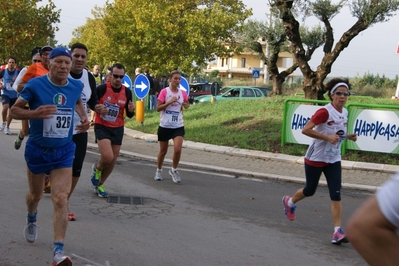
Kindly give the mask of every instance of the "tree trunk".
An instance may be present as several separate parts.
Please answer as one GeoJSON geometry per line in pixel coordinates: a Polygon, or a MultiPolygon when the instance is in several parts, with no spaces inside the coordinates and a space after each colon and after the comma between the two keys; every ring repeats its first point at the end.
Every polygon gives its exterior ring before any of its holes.
{"type": "Polygon", "coordinates": [[[314,75],[304,75],[303,88],[305,95],[305,99],[310,99],[325,100],[325,99],[324,95],[325,91],[323,83],[324,78],[318,76],[313,74],[314,75]]]}
{"type": "Polygon", "coordinates": [[[285,80],[286,79],[280,76],[282,75],[274,75],[272,76],[273,88],[273,94],[276,95],[281,95],[282,93],[282,85],[285,80]]]}

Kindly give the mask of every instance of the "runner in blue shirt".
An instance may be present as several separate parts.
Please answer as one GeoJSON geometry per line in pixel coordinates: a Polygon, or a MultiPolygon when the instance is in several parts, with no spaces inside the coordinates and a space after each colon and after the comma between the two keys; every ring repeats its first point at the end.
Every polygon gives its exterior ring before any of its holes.
{"type": "Polygon", "coordinates": [[[38,236],[36,221],[38,203],[43,195],[43,189],[46,173],[50,172],[51,185],[51,196],[54,207],[53,221],[54,225],[54,236],[53,265],[72,265],[70,258],[64,255],[63,246],[68,221],[67,214],[67,200],[72,181],[72,165],[75,149],[75,144],[72,140],[74,115],[75,110],[79,116],[81,124],[75,128],[79,132],[84,132],[89,129],[89,122],[81,98],[83,85],[80,81],[67,78],[71,68],[71,54],[66,48],[60,47],[52,50],[49,57],[50,61],[48,74],[28,81],[11,111],[13,118],[18,119],[28,119],[30,123],[30,136],[26,143],[25,158],[28,168],[27,172],[29,187],[29,191],[26,197],[27,213],[27,221],[24,231],[24,236],[29,243],[33,243],[38,236]],[[23,108],[29,103],[29,109],[23,108]]]}
{"type": "Polygon", "coordinates": [[[7,60],[7,68],[2,70],[0,73],[0,86],[2,97],[2,106],[3,104],[2,112],[2,116],[3,122],[0,127],[0,131],[4,131],[5,134],[8,135],[10,134],[10,130],[9,126],[12,120],[9,114],[9,110],[13,105],[17,99],[18,96],[16,91],[12,88],[13,84],[16,79],[18,75],[19,71],[16,67],[16,59],[10,55],[7,60]]]}

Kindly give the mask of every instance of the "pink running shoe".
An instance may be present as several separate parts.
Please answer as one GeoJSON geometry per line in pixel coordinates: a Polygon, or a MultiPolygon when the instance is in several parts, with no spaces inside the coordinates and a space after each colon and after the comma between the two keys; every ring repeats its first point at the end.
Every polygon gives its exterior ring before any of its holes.
{"type": "Polygon", "coordinates": [[[292,207],[291,208],[288,204],[288,202],[291,197],[289,196],[283,196],[282,201],[284,208],[284,212],[288,219],[292,221],[294,221],[296,217],[295,215],[296,205],[295,205],[292,207]]]}
{"type": "Polygon", "coordinates": [[[337,245],[341,245],[342,243],[346,243],[350,242],[348,241],[344,232],[341,227],[340,229],[338,230],[333,234],[331,243],[337,245]]]}

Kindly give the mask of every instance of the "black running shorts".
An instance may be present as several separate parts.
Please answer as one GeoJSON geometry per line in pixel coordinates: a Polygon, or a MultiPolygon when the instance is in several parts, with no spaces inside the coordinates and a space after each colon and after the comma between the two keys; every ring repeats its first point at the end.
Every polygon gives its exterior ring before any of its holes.
{"type": "Polygon", "coordinates": [[[174,139],[175,137],[180,136],[184,137],[185,132],[184,127],[177,128],[171,129],[173,128],[164,128],[160,126],[159,125],[157,134],[158,136],[158,141],[169,141],[170,139],[174,139]]]}
{"type": "Polygon", "coordinates": [[[97,140],[107,139],[111,140],[111,144],[114,145],[121,145],[124,133],[124,127],[111,128],[100,124],[94,124],[94,130],[97,140]]]}

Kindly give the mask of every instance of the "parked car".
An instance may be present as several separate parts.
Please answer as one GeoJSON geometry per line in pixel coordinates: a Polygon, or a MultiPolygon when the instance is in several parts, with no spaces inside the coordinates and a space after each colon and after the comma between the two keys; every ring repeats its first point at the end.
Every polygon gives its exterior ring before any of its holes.
{"type": "Polygon", "coordinates": [[[264,94],[266,96],[266,98],[271,91],[272,93],[272,88],[262,87],[255,87],[261,90],[264,94]]]}
{"type": "MultiPolygon", "coordinates": [[[[264,93],[258,88],[249,86],[231,86],[223,88],[219,92],[219,94],[214,97],[214,101],[232,100],[255,99],[260,99],[266,97],[264,93]]],[[[194,104],[195,103],[211,102],[212,95],[206,95],[195,98],[194,104]]]]}
{"type": "Polygon", "coordinates": [[[199,96],[206,95],[210,95],[211,93],[211,84],[207,83],[191,83],[193,84],[189,84],[190,88],[189,101],[190,104],[194,103],[195,98],[199,96]]]}

